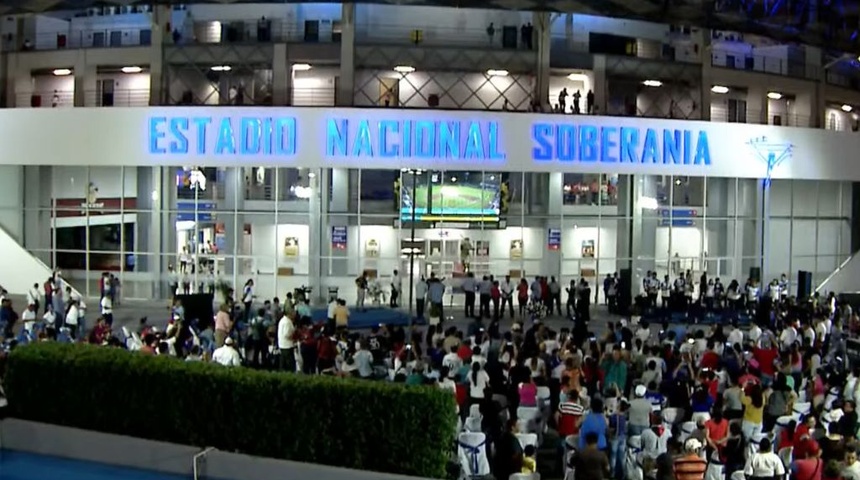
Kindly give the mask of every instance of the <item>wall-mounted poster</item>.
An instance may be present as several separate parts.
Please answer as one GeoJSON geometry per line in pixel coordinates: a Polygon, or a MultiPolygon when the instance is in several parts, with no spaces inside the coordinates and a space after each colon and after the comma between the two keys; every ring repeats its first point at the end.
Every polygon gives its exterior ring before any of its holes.
{"type": "Polygon", "coordinates": [[[379,242],[375,239],[368,239],[365,244],[365,257],[370,258],[378,258],[380,254],[380,247],[379,242]]]}
{"type": "Polygon", "coordinates": [[[297,237],[286,237],[284,247],[284,255],[289,258],[294,258],[299,256],[299,241],[297,237]]]}
{"type": "Polygon", "coordinates": [[[595,258],[595,244],[594,240],[583,240],[581,247],[581,258],[595,258]]]}
{"type": "Polygon", "coordinates": [[[523,240],[511,240],[510,245],[510,259],[521,259],[523,256],[523,240]]]}

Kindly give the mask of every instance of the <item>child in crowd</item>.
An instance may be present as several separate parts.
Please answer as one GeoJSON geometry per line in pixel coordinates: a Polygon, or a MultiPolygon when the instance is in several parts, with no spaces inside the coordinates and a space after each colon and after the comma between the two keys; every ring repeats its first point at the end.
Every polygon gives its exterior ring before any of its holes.
{"type": "Polygon", "coordinates": [[[534,445],[527,445],[524,449],[523,453],[522,470],[521,472],[527,474],[532,473],[536,473],[536,450],[534,445]]]}

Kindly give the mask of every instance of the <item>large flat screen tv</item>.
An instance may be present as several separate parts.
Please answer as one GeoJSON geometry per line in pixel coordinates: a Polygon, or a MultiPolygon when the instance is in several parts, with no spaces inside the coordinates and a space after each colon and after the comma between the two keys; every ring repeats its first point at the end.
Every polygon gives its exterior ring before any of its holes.
{"type": "Polygon", "coordinates": [[[414,204],[414,221],[491,222],[498,222],[500,214],[502,177],[500,173],[457,171],[429,171],[416,174],[404,172],[401,183],[401,203],[400,212],[402,221],[412,221],[414,204]]]}

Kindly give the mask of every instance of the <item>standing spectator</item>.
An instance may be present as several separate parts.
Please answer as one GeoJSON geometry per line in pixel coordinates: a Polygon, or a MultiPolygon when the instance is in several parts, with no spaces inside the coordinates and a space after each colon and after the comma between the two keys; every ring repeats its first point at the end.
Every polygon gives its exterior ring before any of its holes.
{"type": "Polygon", "coordinates": [[[392,277],[391,284],[390,307],[393,308],[399,308],[399,299],[401,295],[402,291],[402,278],[399,274],[398,270],[394,269],[392,277]]]}
{"type": "Polygon", "coordinates": [[[707,462],[701,457],[702,444],[698,439],[692,438],[686,441],[684,445],[684,454],[674,461],[675,480],[703,480],[707,467],[707,462]]]}
{"type": "Polygon", "coordinates": [[[476,291],[478,290],[478,285],[474,277],[473,272],[468,272],[461,285],[463,291],[465,296],[465,318],[472,318],[476,316],[474,312],[476,291]]]}
{"type": "Polygon", "coordinates": [[[584,448],[577,452],[574,462],[575,466],[575,480],[601,480],[611,478],[611,474],[609,461],[599,444],[600,439],[597,433],[593,432],[584,433],[584,439],[579,443],[584,444],[584,448]]]}
{"type": "Polygon", "coordinates": [[[236,367],[241,366],[241,359],[239,353],[234,347],[232,338],[227,338],[224,343],[224,345],[214,350],[212,357],[212,361],[223,366],[230,367],[236,367]]]}
{"type": "Polygon", "coordinates": [[[291,318],[286,314],[279,320],[277,331],[277,340],[280,353],[280,366],[282,370],[289,372],[296,372],[296,328],[291,318]]]}
{"type": "Polygon", "coordinates": [[[223,303],[219,306],[219,310],[215,317],[215,329],[214,336],[216,348],[223,346],[232,329],[233,323],[229,314],[229,308],[227,304],[223,303]]]}
{"type": "Polygon", "coordinates": [[[769,439],[763,437],[758,444],[759,446],[758,451],[748,458],[746,464],[744,471],[747,478],[758,479],[769,479],[782,478],[785,474],[785,469],[782,461],[776,454],[772,452],[772,445],[769,439]]]}
{"type": "Polygon", "coordinates": [[[424,319],[425,304],[427,296],[428,290],[428,285],[426,280],[423,274],[415,285],[416,318],[420,319],[424,319]]]}

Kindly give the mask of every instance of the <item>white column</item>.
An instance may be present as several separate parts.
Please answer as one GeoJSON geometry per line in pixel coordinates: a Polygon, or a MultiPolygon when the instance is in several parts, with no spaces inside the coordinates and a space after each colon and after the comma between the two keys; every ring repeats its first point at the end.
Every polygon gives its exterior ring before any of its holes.
{"type": "Polygon", "coordinates": [[[90,65],[87,61],[87,56],[84,50],[79,50],[74,69],[74,107],[95,106],[94,101],[96,98],[96,85],[97,69],[96,65],[90,65]]]}
{"type": "Polygon", "coordinates": [[[355,54],[354,42],[355,38],[355,3],[343,3],[342,10],[341,26],[342,30],[341,39],[341,49],[340,72],[336,101],[336,105],[341,106],[353,106],[354,98],[355,54]]]}
{"type": "Polygon", "coordinates": [[[606,97],[607,89],[606,66],[606,57],[603,55],[593,55],[593,69],[594,83],[593,87],[594,97],[594,109],[596,114],[605,114],[606,110],[606,97]]]}

